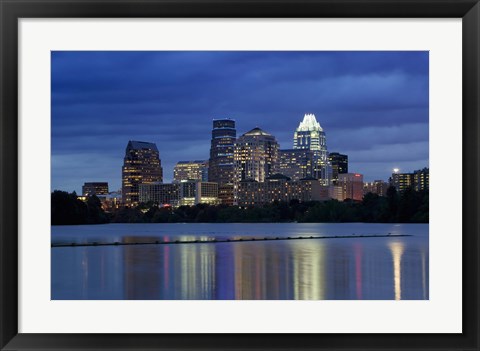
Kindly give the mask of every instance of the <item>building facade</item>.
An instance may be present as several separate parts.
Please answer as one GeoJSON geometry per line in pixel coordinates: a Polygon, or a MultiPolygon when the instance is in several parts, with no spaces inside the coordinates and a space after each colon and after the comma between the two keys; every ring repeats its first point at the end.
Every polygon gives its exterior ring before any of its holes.
{"type": "Polygon", "coordinates": [[[340,201],[345,201],[343,200],[349,199],[357,201],[362,201],[364,193],[363,190],[363,175],[356,173],[345,173],[343,174],[339,174],[337,184],[331,188],[331,197],[340,201]]]}
{"type": "Polygon", "coordinates": [[[124,159],[124,164],[122,168],[122,195],[123,203],[127,206],[134,206],[138,204],[139,200],[139,185],[159,182],[163,182],[163,175],[159,153],[156,144],[148,142],[134,141],[128,141],[124,159]]]}
{"type": "Polygon", "coordinates": [[[208,181],[208,161],[202,160],[197,160],[195,161],[179,161],[174,168],[174,182],[178,182],[186,180],[195,180],[204,182],[208,181]]]}
{"type": "Polygon", "coordinates": [[[377,195],[385,197],[387,194],[387,192],[389,185],[388,183],[382,180],[375,180],[372,182],[365,182],[364,185],[364,194],[370,193],[377,194],[377,195]]]}
{"type": "Polygon", "coordinates": [[[314,114],[305,114],[303,119],[294,132],[293,145],[293,149],[298,150],[309,150],[313,152],[313,159],[312,161],[313,165],[312,176],[320,181],[323,186],[330,186],[332,175],[331,165],[328,159],[328,152],[326,142],[326,136],[324,131],[314,114]]]}
{"type": "Polygon", "coordinates": [[[218,184],[211,182],[189,181],[182,181],[175,183],[164,183],[142,184],[139,186],[140,192],[140,202],[152,202],[159,205],[169,205],[174,207],[183,206],[193,206],[202,203],[216,205],[220,203],[218,195],[218,184]]]}
{"type": "Polygon", "coordinates": [[[295,181],[305,178],[310,177],[314,177],[314,162],[315,156],[313,151],[306,149],[288,149],[284,150],[280,150],[278,159],[277,170],[280,173],[290,178],[295,181]]]}
{"type": "Polygon", "coordinates": [[[234,205],[235,201],[234,196],[234,190],[235,188],[234,184],[219,184],[218,187],[218,192],[219,192],[218,196],[222,205],[223,204],[230,206],[234,205]]]}
{"type": "Polygon", "coordinates": [[[424,169],[414,171],[413,174],[413,184],[414,190],[418,191],[429,190],[429,168],[422,168],[424,169]]]}
{"type": "Polygon", "coordinates": [[[399,173],[396,169],[390,179],[390,185],[394,186],[399,192],[403,192],[405,190],[410,187],[414,190],[418,191],[429,190],[429,168],[422,168],[424,169],[412,171],[414,173],[399,173]]]}
{"type": "Polygon", "coordinates": [[[237,139],[234,149],[235,173],[235,182],[239,182],[243,180],[253,180],[259,182],[263,182],[266,178],[275,173],[279,147],[275,137],[268,133],[257,127],[244,134],[237,139]]]}
{"type": "Polygon", "coordinates": [[[341,154],[336,152],[333,152],[328,154],[328,159],[331,165],[332,171],[332,180],[333,184],[336,184],[338,180],[338,175],[348,173],[348,155],[341,154]]]}
{"type": "Polygon", "coordinates": [[[289,178],[280,174],[274,174],[266,179],[263,183],[252,180],[244,180],[238,183],[237,201],[239,206],[244,207],[268,204],[277,201],[281,201],[288,202],[295,199],[301,202],[312,201],[323,201],[329,199],[329,188],[324,186],[316,179],[310,178],[297,181],[293,181],[289,178]]]}
{"type": "Polygon", "coordinates": [[[108,186],[108,182],[85,182],[83,186],[82,187],[82,196],[101,195],[107,195],[109,192],[108,186]]]}
{"type": "Polygon", "coordinates": [[[404,173],[394,172],[391,177],[390,180],[390,185],[394,186],[398,192],[402,192],[406,190],[407,188],[412,187],[413,187],[413,174],[411,173],[404,173]]]}
{"type": "Polygon", "coordinates": [[[219,119],[217,120],[213,120],[213,124],[209,163],[208,180],[210,182],[215,182],[221,184],[226,184],[233,183],[234,177],[234,145],[236,138],[235,120],[229,119],[219,119]]]}
{"type": "Polygon", "coordinates": [[[155,182],[157,183],[143,184],[139,185],[139,203],[146,203],[151,202],[160,205],[177,205],[179,200],[179,188],[180,188],[178,183],[165,183],[155,182]]]}

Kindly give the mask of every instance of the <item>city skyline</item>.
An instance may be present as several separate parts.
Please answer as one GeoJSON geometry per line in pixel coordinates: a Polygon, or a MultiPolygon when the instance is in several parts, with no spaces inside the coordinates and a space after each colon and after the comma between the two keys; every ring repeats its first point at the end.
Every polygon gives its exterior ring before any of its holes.
{"type": "Polygon", "coordinates": [[[126,141],[135,140],[155,143],[159,150],[165,182],[172,182],[174,165],[180,161],[205,160],[209,158],[212,119],[232,118],[236,121],[237,137],[257,126],[275,136],[282,149],[292,149],[294,132],[305,113],[315,113],[326,134],[328,151],[349,155],[349,169],[365,175],[365,181],[380,179],[387,180],[395,167],[407,172],[428,166],[428,53],[422,52],[168,52],[135,53],[110,52],[53,52],[52,58],[52,189],[80,192],[83,182],[106,181],[112,191],[121,187],[121,169],[126,141]],[[227,75],[238,79],[222,80],[227,75]],[[294,94],[301,86],[303,94],[294,94]],[[173,67],[186,69],[171,72],[173,67]],[[325,65],[313,68],[320,61],[325,65]],[[224,81],[224,88],[215,85],[224,81]],[[245,96],[247,86],[252,91],[245,96]]]}

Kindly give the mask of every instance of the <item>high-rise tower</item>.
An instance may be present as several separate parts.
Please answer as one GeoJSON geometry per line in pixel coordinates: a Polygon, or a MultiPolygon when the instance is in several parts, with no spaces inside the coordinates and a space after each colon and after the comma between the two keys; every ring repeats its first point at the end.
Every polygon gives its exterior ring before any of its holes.
{"type": "Polygon", "coordinates": [[[326,143],[326,138],[325,133],[316,118],[314,114],[305,114],[303,119],[297,128],[294,133],[294,143],[293,150],[311,150],[313,153],[313,177],[319,179],[323,185],[330,185],[331,177],[331,166],[328,159],[328,153],[326,143]]]}
{"type": "Polygon", "coordinates": [[[314,151],[318,151],[318,153],[322,159],[327,160],[327,153],[326,138],[323,129],[317,121],[314,114],[305,114],[303,121],[299,125],[295,131],[294,136],[294,144],[293,149],[306,149],[314,151]]]}
{"type": "Polygon", "coordinates": [[[233,183],[234,171],[234,158],[233,151],[236,138],[235,120],[229,119],[219,119],[217,120],[213,120],[213,126],[211,144],[208,177],[208,182],[215,182],[221,184],[229,184],[233,183]]]}
{"type": "Polygon", "coordinates": [[[264,182],[266,178],[275,173],[279,146],[274,136],[257,127],[239,137],[235,144],[234,152],[236,175],[236,181],[249,180],[254,180],[258,182],[264,182]]]}
{"type": "Polygon", "coordinates": [[[122,168],[122,198],[125,205],[130,206],[135,206],[139,201],[139,185],[163,181],[163,174],[157,146],[153,143],[137,141],[128,141],[124,159],[124,164],[122,168]]]}
{"type": "Polygon", "coordinates": [[[348,173],[348,155],[341,154],[337,152],[332,152],[330,153],[329,154],[328,159],[332,167],[332,181],[335,185],[336,184],[338,180],[339,174],[343,174],[348,173]]]}

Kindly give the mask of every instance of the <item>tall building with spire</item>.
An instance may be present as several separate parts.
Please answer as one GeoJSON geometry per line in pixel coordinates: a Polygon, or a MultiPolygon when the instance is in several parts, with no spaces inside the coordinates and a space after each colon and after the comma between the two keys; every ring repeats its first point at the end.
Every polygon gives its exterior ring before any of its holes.
{"type": "Polygon", "coordinates": [[[322,184],[327,186],[330,185],[331,179],[331,165],[328,159],[328,152],[326,142],[326,136],[324,131],[314,114],[305,114],[303,119],[295,131],[293,141],[293,150],[307,150],[311,151],[312,162],[312,177],[319,179],[322,184]]]}
{"type": "Polygon", "coordinates": [[[323,158],[327,159],[327,154],[326,139],[325,134],[322,127],[321,127],[314,114],[305,114],[303,119],[297,128],[294,133],[294,149],[306,149],[319,152],[323,158]]]}
{"type": "Polygon", "coordinates": [[[138,204],[139,200],[139,184],[148,184],[163,181],[163,173],[158,149],[155,143],[136,141],[129,141],[126,148],[124,160],[124,164],[122,168],[122,199],[124,204],[128,206],[134,206],[138,204]]]}
{"type": "Polygon", "coordinates": [[[244,134],[237,139],[234,149],[234,155],[236,175],[235,178],[237,182],[244,180],[251,180],[259,182],[264,182],[266,178],[275,173],[279,146],[274,136],[257,127],[244,134]]]}

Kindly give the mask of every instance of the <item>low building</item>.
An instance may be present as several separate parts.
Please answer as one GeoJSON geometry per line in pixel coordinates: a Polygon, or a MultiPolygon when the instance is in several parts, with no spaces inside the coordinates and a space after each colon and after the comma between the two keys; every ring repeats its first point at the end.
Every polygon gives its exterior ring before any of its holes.
{"type": "Polygon", "coordinates": [[[202,203],[215,205],[220,203],[220,200],[218,196],[218,184],[211,182],[187,181],[183,181],[178,183],[165,183],[143,184],[139,185],[140,195],[140,202],[146,203],[151,202],[160,205],[169,205],[174,207],[183,206],[191,206],[202,203]]]}
{"type": "Polygon", "coordinates": [[[121,191],[118,191],[114,192],[110,192],[106,195],[97,195],[97,196],[101,202],[102,206],[102,209],[107,212],[109,212],[119,208],[122,204],[122,195],[121,191]]]}
{"type": "Polygon", "coordinates": [[[205,204],[217,205],[221,202],[218,196],[218,184],[213,182],[199,182],[186,181],[179,183],[179,199],[178,206],[192,206],[200,203],[205,204]]]}
{"type": "Polygon", "coordinates": [[[356,173],[346,173],[342,174],[339,174],[338,177],[337,185],[332,187],[331,192],[331,197],[340,201],[345,201],[343,200],[349,199],[357,201],[361,201],[363,198],[363,175],[356,173]]]}
{"type": "Polygon", "coordinates": [[[380,196],[386,196],[389,185],[388,183],[382,180],[375,180],[372,182],[365,182],[364,185],[364,194],[371,193],[376,194],[380,196]]]}
{"type": "Polygon", "coordinates": [[[85,182],[83,186],[82,187],[82,196],[101,195],[106,195],[109,193],[108,186],[108,182],[85,182]]]}
{"type": "Polygon", "coordinates": [[[245,180],[238,183],[236,191],[236,201],[238,205],[242,207],[260,205],[271,203],[275,201],[281,201],[288,202],[295,199],[301,202],[312,201],[323,201],[329,199],[329,187],[323,186],[319,180],[314,178],[305,178],[294,182],[290,178],[280,174],[275,174],[266,178],[264,182],[257,182],[253,180],[245,180]]]}
{"type": "Polygon", "coordinates": [[[167,183],[155,182],[157,183],[145,184],[139,184],[139,201],[142,203],[146,203],[151,202],[160,205],[177,205],[179,200],[179,184],[175,183],[167,183]]]}
{"type": "Polygon", "coordinates": [[[334,185],[330,187],[330,196],[331,198],[339,201],[343,201],[346,199],[343,186],[335,185],[334,185]]]}

